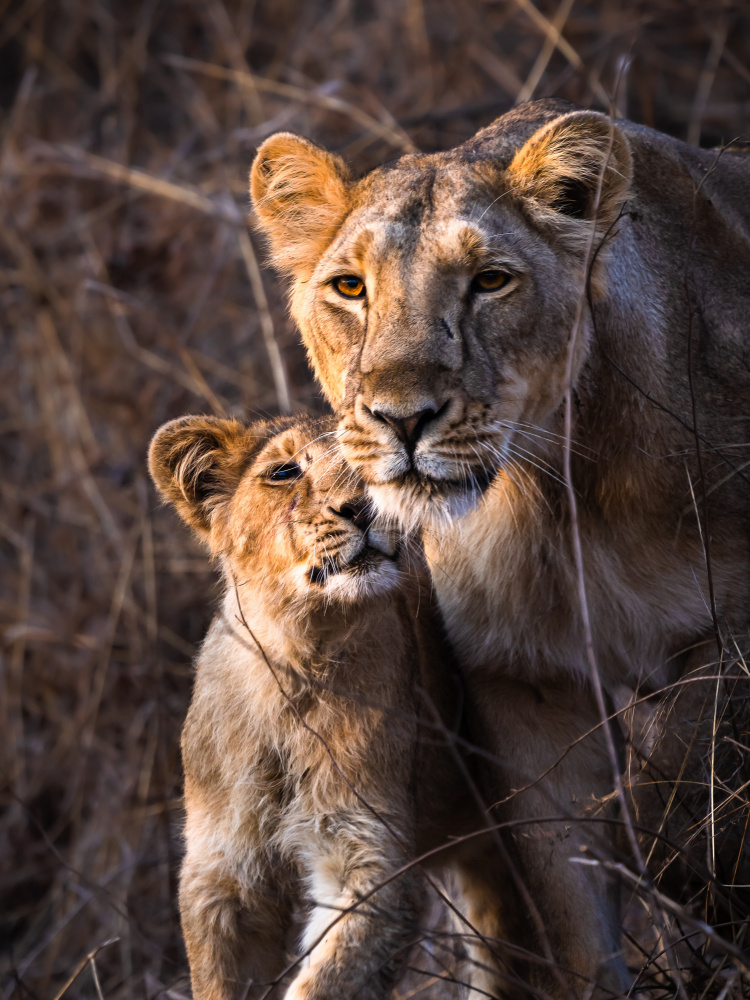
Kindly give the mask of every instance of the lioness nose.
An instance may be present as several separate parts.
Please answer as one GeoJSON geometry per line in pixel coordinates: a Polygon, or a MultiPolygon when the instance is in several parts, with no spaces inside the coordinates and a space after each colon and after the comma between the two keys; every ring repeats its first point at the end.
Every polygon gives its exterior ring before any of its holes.
{"type": "Polygon", "coordinates": [[[338,515],[352,522],[363,531],[366,531],[371,525],[375,515],[375,511],[373,506],[368,498],[363,497],[350,500],[342,504],[337,508],[330,508],[338,515]]]}
{"type": "Polygon", "coordinates": [[[413,451],[427,424],[435,417],[437,412],[434,407],[428,407],[415,412],[407,416],[398,416],[390,414],[384,407],[371,409],[372,415],[377,419],[391,426],[394,430],[397,436],[403,443],[409,451],[413,451]]]}

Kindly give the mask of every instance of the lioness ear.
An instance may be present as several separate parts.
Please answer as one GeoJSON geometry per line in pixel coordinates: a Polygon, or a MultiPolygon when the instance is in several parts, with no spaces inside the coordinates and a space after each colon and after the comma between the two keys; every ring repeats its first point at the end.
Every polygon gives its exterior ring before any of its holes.
{"type": "Polygon", "coordinates": [[[567,224],[568,220],[596,220],[598,230],[605,231],[615,219],[623,202],[627,197],[632,174],[632,159],[627,139],[611,118],[596,112],[582,111],[561,115],[537,131],[516,154],[508,169],[514,192],[529,203],[530,209],[544,221],[553,224],[558,223],[562,236],[574,236],[577,226],[572,229],[567,224]]]}
{"type": "Polygon", "coordinates": [[[205,416],[186,416],[166,423],[157,431],[150,444],[148,459],[150,473],[158,490],[164,499],[173,505],[184,521],[203,535],[208,534],[212,526],[213,514],[221,503],[231,497],[238,484],[247,463],[250,446],[247,432],[237,421],[205,416]]]}
{"type": "Polygon", "coordinates": [[[250,191],[253,205],[261,229],[268,238],[273,262],[279,269],[297,276],[306,276],[310,274],[320,256],[331,242],[348,209],[348,198],[351,179],[348,168],[342,159],[291,133],[278,133],[266,139],[259,149],[250,171],[250,191]]]}

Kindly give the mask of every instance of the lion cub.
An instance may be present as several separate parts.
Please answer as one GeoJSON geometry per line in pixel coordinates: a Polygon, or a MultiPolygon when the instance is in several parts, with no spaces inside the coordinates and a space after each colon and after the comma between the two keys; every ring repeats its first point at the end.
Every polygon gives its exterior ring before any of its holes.
{"type": "Polygon", "coordinates": [[[470,810],[460,799],[465,786],[441,726],[455,730],[461,701],[459,680],[446,659],[441,628],[430,602],[430,585],[417,552],[408,552],[404,540],[374,524],[360,484],[337,451],[334,421],[284,419],[250,425],[209,417],[185,417],[162,426],[150,446],[150,471],[160,492],[203,538],[222,568],[226,594],[198,657],[194,694],[183,733],[187,849],[180,880],[180,906],[195,1000],[269,996],[268,984],[290,982],[286,998],[384,998],[397,980],[416,937],[426,879],[408,860],[465,830],[470,810]],[[299,962],[289,961],[287,950],[303,898],[308,901],[299,962]]]}

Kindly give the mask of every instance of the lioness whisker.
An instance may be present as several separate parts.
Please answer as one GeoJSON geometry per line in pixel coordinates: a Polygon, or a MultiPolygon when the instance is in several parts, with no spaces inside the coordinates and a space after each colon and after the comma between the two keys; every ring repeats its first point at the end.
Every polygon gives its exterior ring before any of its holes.
{"type": "Polygon", "coordinates": [[[522,464],[527,464],[535,468],[544,475],[565,487],[565,482],[555,472],[536,461],[530,457],[530,453],[514,444],[509,444],[508,449],[510,453],[514,454],[517,460],[522,464]]]}
{"type": "MultiPolygon", "coordinates": [[[[297,457],[300,453],[314,444],[318,441],[328,437],[337,437],[337,430],[327,432],[323,433],[311,441],[307,442],[294,452],[290,457],[293,459],[297,457]]],[[[334,447],[323,453],[316,461],[336,451],[335,445],[334,447]]]]}
{"type": "MultiPolygon", "coordinates": [[[[534,424],[505,420],[497,420],[491,425],[514,431],[516,433],[550,443],[559,443],[564,446],[567,442],[565,436],[534,424]]],[[[596,451],[574,438],[569,442],[572,453],[585,460],[594,461],[599,457],[596,451]]]]}

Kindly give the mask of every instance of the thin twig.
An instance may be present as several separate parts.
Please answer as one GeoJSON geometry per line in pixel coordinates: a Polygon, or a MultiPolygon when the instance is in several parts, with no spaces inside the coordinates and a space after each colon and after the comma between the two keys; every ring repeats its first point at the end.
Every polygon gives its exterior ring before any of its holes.
{"type": "MultiPolygon", "coordinates": [[[[96,955],[105,948],[119,941],[120,937],[113,937],[102,943],[92,950],[82,959],[69,979],[59,992],[55,996],[54,1000],[60,1000],[75,981],[89,964],[93,965],[96,955]]],[[[98,982],[98,978],[94,971],[95,980],[100,998],[101,996],[101,989],[98,982]]]]}
{"type": "Polygon", "coordinates": [[[285,366],[275,333],[274,326],[266,295],[260,270],[250,237],[246,229],[238,229],[238,239],[258,311],[261,328],[272,371],[279,409],[283,413],[290,413],[292,408],[285,366]]]}

